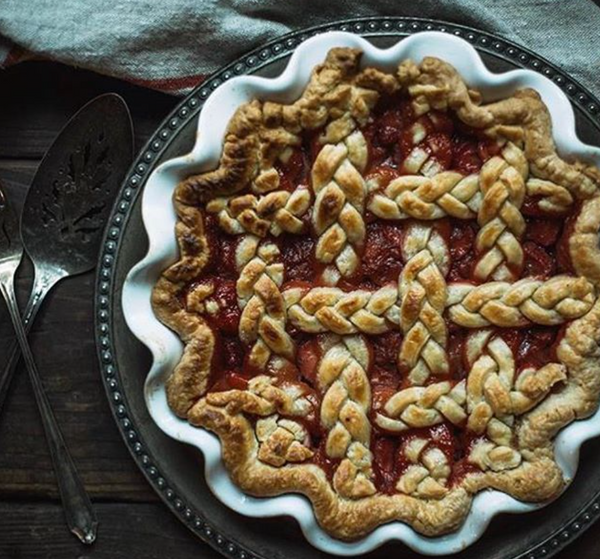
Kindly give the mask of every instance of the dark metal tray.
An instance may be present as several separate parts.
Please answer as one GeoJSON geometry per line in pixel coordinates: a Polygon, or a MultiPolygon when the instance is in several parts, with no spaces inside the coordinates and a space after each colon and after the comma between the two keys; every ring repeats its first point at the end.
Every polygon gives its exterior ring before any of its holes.
{"type": "MultiPolygon", "coordinates": [[[[126,328],[121,307],[121,289],[128,270],[142,258],[148,248],[140,214],[140,194],[151,171],[162,161],[186,153],[192,148],[198,116],[207,97],[223,81],[240,74],[275,76],[281,72],[294,48],[308,37],[331,30],[351,31],[363,35],[379,46],[391,45],[400,38],[424,30],[437,30],[462,37],[475,46],[490,69],[500,71],[521,67],[539,72],[551,79],[564,91],[576,108],[577,132],[583,141],[600,146],[600,104],[591,94],[555,66],[526,49],[501,38],[470,28],[432,20],[399,18],[363,18],[343,21],[295,32],[268,43],[219,70],[181,102],[162,124],[141,152],[123,184],[109,221],[98,268],[96,291],[96,337],[102,377],[117,424],[136,462],[155,490],[175,515],[198,536],[226,556],[237,559],[254,557],[295,559],[329,557],[308,544],[295,521],[288,517],[257,519],[241,516],[218,501],[205,484],[201,454],[163,434],[150,418],[144,402],[143,384],[150,366],[150,354],[126,328]]],[[[476,559],[484,556],[488,559],[538,559],[550,557],[588,528],[600,515],[600,467],[594,457],[600,453],[600,438],[583,445],[579,471],[571,487],[554,503],[536,512],[518,516],[502,515],[495,518],[480,541],[454,557],[458,559],[476,559]]],[[[398,542],[391,542],[368,555],[377,558],[393,553],[407,559],[419,556],[398,542]]]]}

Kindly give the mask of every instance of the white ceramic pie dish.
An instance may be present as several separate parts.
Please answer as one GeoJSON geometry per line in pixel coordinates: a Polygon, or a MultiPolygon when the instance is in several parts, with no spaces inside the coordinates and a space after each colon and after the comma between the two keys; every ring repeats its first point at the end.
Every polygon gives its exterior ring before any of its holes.
{"type": "MultiPolygon", "coordinates": [[[[573,110],[566,96],[551,81],[532,71],[520,69],[496,75],[488,71],[474,48],[463,39],[436,32],[414,34],[383,51],[359,36],[342,32],[330,32],[307,40],[296,49],[283,73],[277,78],[242,76],[224,82],[207,100],[200,116],[195,145],[191,153],[165,162],[152,173],[146,184],[142,201],[142,216],[149,239],[149,253],[129,272],[123,287],[122,303],[127,324],[136,336],[152,352],[153,362],[145,383],[145,399],[152,418],[165,433],[202,451],[205,458],[205,477],[212,491],[222,502],[239,513],[254,517],[279,516],[283,511],[297,520],[307,540],[317,548],[333,554],[351,556],[371,551],[389,540],[399,540],[420,553],[434,555],[455,553],[474,543],[484,532],[492,517],[500,513],[522,513],[535,510],[543,506],[521,502],[501,492],[490,490],[482,492],[474,498],[471,510],[460,529],[448,535],[434,538],[422,536],[405,524],[396,522],[381,526],[362,539],[348,543],[331,538],[317,524],[309,501],[302,496],[291,494],[274,498],[254,498],[243,493],[230,479],[221,460],[221,446],[218,438],[206,430],[193,427],[173,413],[167,404],[164,383],[180,359],[183,346],[178,336],[159,322],[151,308],[151,291],[161,271],[177,259],[178,251],[174,232],[176,217],[171,200],[176,184],[189,173],[210,170],[218,165],[224,133],[229,120],[238,106],[256,97],[289,103],[300,95],[308,81],[312,68],[323,60],[331,47],[356,47],[364,51],[363,64],[393,72],[401,60],[411,58],[417,62],[426,56],[436,56],[453,64],[468,84],[482,93],[486,101],[506,97],[519,88],[532,87],[541,94],[553,118],[554,137],[559,153],[565,157],[574,156],[600,165],[600,149],[581,143],[576,136],[573,110]]],[[[556,459],[569,482],[577,470],[580,445],[586,440],[600,434],[600,411],[588,419],[570,424],[555,439],[556,459]]]]}

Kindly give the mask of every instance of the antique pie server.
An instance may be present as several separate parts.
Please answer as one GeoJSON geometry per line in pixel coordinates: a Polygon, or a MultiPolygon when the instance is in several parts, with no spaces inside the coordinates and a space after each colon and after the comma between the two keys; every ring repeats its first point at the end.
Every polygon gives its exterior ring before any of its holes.
{"type": "MultiPolygon", "coordinates": [[[[21,233],[26,252],[33,261],[35,272],[34,282],[23,316],[24,327],[28,331],[46,295],[60,279],[92,270],[95,266],[104,226],[120,183],[132,161],[133,153],[133,133],[129,112],[123,100],[115,94],[107,94],[94,99],[73,116],[56,139],[38,168],[25,200],[21,220],[21,233]]],[[[0,377],[0,413],[20,355],[18,344],[15,342],[0,377]]]]}
{"type": "MultiPolygon", "coordinates": [[[[116,193],[133,157],[133,136],[131,119],[125,102],[117,95],[107,94],[95,99],[82,108],[67,124],[48,151],[37,171],[26,198],[21,219],[22,241],[35,269],[34,283],[21,323],[14,297],[13,276],[21,259],[22,251],[16,219],[11,212],[4,194],[0,198],[0,280],[2,292],[7,302],[20,341],[10,348],[10,355],[0,376],[0,412],[20,355],[19,348],[27,344],[25,337],[46,295],[60,279],[92,270],[95,266],[106,220],[116,193]]],[[[30,351],[26,348],[24,355],[42,418],[69,527],[84,543],[92,543],[95,539],[97,523],[88,497],[79,479],[47,400],[30,351]]]]}
{"type": "Polygon", "coordinates": [[[23,248],[20,240],[16,216],[9,204],[4,192],[0,189],[0,291],[6,302],[29,375],[45,432],[61,498],[70,530],[84,543],[91,543],[95,540],[98,523],[90,500],[80,479],[54,415],[41,381],[37,367],[28,342],[25,330],[22,324],[14,289],[14,277],[21,260],[23,248]]]}

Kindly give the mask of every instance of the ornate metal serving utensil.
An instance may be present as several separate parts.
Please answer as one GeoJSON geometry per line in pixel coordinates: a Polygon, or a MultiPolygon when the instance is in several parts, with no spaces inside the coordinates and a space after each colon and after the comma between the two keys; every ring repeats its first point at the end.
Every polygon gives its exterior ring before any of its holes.
{"type": "MultiPolygon", "coordinates": [[[[21,218],[21,236],[26,251],[34,264],[35,276],[29,300],[22,316],[25,331],[28,332],[45,297],[55,284],[63,278],[92,270],[95,266],[106,220],[116,193],[133,157],[133,136],[131,120],[126,104],[117,94],[105,94],[89,102],[70,119],[46,154],[39,167],[27,194],[21,218]]],[[[9,357],[0,375],[0,414],[20,356],[19,344],[15,342],[11,347],[9,357]]]]}
{"type": "Polygon", "coordinates": [[[14,293],[14,274],[21,260],[23,248],[16,219],[0,189],[0,289],[7,303],[18,341],[10,348],[10,356],[0,376],[0,412],[22,350],[40,412],[69,529],[83,542],[89,544],[95,540],[98,524],[89,498],[80,480],[43,388],[26,336],[46,295],[60,279],[91,270],[95,266],[106,220],[116,193],[133,157],[133,134],[129,112],[123,100],[118,95],[108,94],[99,97],[87,104],[69,121],[47,153],[39,167],[26,197],[21,220],[21,237],[26,250],[34,265],[35,277],[29,300],[21,321],[14,293]]]}
{"type": "Polygon", "coordinates": [[[20,239],[16,217],[10,207],[3,191],[0,188],[0,291],[5,299],[30,378],[46,436],[64,510],[69,528],[82,542],[90,544],[95,540],[98,523],[89,498],[79,477],[53,413],[44,389],[22,324],[14,289],[14,276],[22,258],[23,248],[20,239]]]}

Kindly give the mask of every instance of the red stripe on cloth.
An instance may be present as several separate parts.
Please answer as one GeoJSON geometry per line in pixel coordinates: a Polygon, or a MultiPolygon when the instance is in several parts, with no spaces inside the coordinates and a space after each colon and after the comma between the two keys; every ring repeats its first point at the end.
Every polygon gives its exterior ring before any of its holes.
{"type": "Polygon", "coordinates": [[[24,49],[18,45],[14,45],[11,49],[6,57],[3,62],[2,65],[6,67],[17,63],[28,56],[28,52],[24,49]]]}
{"type": "Polygon", "coordinates": [[[131,79],[132,82],[141,86],[164,91],[173,91],[186,89],[195,87],[204,80],[205,76],[203,73],[195,76],[188,76],[176,78],[152,79],[143,79],[135,78],[131,79]]]}

